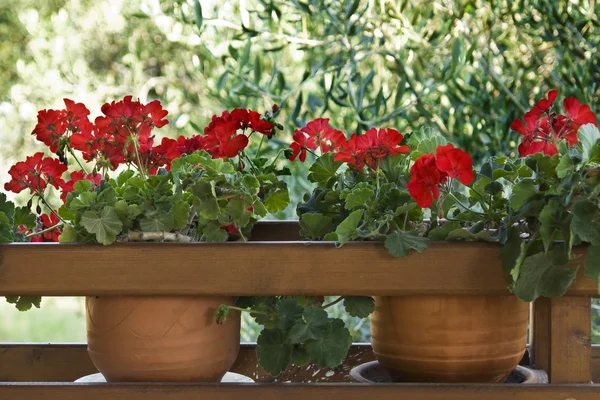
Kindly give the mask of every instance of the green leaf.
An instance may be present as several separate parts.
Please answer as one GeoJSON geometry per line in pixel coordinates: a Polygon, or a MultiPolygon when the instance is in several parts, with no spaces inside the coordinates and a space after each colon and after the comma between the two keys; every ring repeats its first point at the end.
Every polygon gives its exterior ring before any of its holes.
{"type": "Polygon", "coordinates": [[[171,214],[164,211],[152,211],[148,212],[144,218],[140,220],[140,227],[142,231],[147,232],[170,232],[174,228],[173,217],[171,214]]]}
{"type": "Polygon", "coordinates": [[[452,68],[455,69],[461,64],[464,63],[465,57],[464,44],[464,40],[460,37],[454,38],[452,49],[452,68]]]}
{"type": "Polygon", "coordinates": [[[227,213],[231,216],[233,220],[238,226],[243,227],[247,226],[250,221],[252,214],[248,209],[250,205],[245,199],[235,198],[229,201],[225,209],[227,213]]]}
{"type": "Polygon", "coordinates": [[[271,213],[275,213],[283,210],[288,206],[290,199],[288,190],[280,188],[276,188],[268,193],[264,201],[264,204],[267,210],[271,213]]]}
{"type": "Polygon", "coordinates": [[[310,357],[307,352],[305,348],[300,346],[295,346],[293,350],[292,357],[292,363],[298,366],[303,366],[307,365],[310,361],[310,357]]]}
{"type": "Polygon", "coordinates": [[[600,245],[600,211],[596,205],[596,204],[588,200],[578,200],[573,206],[572,212],[573,216],[571,224],[573,231],[581,240],[592,244],[596,246],[600,245]]]}
{"type": "Polygon", "coordinates": [[[117,178],[117,185],[118,187],[122,187],[128,180],[134,176],[135,172],[132,170],[128,169],[119,174],[117,178]]]}
{"type": "Polygon", "coordinates": [[[585,276],[598,282],[600,282],[600,246],[590,246],[586,257],[584,266],[585,268],[585,276]]]}
{"type": "Polygon", "coordinates": [[[574,166],[573,160],[571,158],[569,154],[564,154],[561,158],[559,163],[556,169],[556,173],[558,177],[562,179],[564,178],[573,170],[574,166]]]}
{"type": "Polygon", "coordinates": [[[216,196],[214,188],[214,183],[211,182],[199,181],[191,187],[192,194],[194,195],[194,207],[199,216],[208,220],[214,220],[218,218],[220,209],[216,196]]]}
{"type": "Polygon", "coordinates": [[[203,22],[202,9],[201,4],[199,0],[194,0],[193,4],[194,8],[194,17],[195,23],[198,29],[201,30],[203,22]]]}
{"type": "Polygon", "coordinates": [[[344,296],[344,306],[347,313],[353,317],[364,318],[368,317],[374,311],[375,305],[373,297],[359,296],[344,296]]]}
{"type": "Polygon", "coordinates": [[[305,342],[307,340],[314,340],[321,339],[330,333],[332,328],[331,320],[329,319],[326,311],[319,307],[312,306],[305,309],[301,314],[302,319],[296,322],[291,328],[288,336],[290,341],[296,344],[305,342]]]}
{"type": "Polygon", "coordinates": [[[435,241],[445,241],[450,233],[451,232],[461,228],[461,224],[457,222],[451,221],[453,222],[448,222],[429,231],[427,236],[430,240],[435,241]]]}
{"type": "Polygon", "coordinates": [[[421,254],[426,248],[429,242],[427,238],[418,236],[414,231],[396,231],[388,236],[385,241],[385,247],[392,256],[397,257],[404,257],[410,254],[411,250],[415,250],[421,254]]]}
{"type": "Polygon", "coordinates": [[[520,272],[520,268],[526,255],[526,245],[521,238],[519,229],[514,226],[509,226],[507,233],[507,239],[500,251],[500,258],[502,262],[503,269],[507,275],[511,277],[512,281],[515,281],[518,277],[520,272]]]}
{"type": "Polygon", "coordinates": [[[363,216],[364,214],[364,210],[355,210],[338,225],[336,232],[339,244],[343,245],[349,241],[359,238],[358,232],[357,232],[363,216]]]}
{"type": "Polygon", "coordinates": [[[260,199],[257,199],[253,204],[253,212],[257,215],[261,217],[267,216],[268,212],[268,211],[260,199]]]}
{"type": "Polygon", "coordinates": [[[544,246],[545,253],[550,247],[552,241],[560,238],[560,226],[557,225],[555,221],[557,214],[561,212],[562,208],[558,200],[552,198],[548,203],[541,211],[538,218],[541,224],[539,230],[544,246]]]}
{"type": "Polygon", "coordinates": [[[190,211],[191,213],[190,207],[188,203],[182,200],[174,200],[170,213],[172,217],[173,223],[175,229],[183,229],[187,227],[190,216],[190,211]]]}
{"type": "Polygon", "coordinates": [[[291,328],[299,321],[302,319],[303,308],[298,301],[293,298],[289,297],[285,297],[277,302],[275,308],[278,313],[278,326],[283,332],[287,332],[291,328]]]}
{"type": "Polygon", "coordinates": [[[326,153],[317,159],[315,163],[310,167],[308,177],[309,181],[313,182],[325,187],[331,179],[335,179],[338,170],[343,163],[339,161],[334,161],[334,155],[331,153],[326,153]]]}
{"type": "Polygon", "coordinates": [[[40,308],[41,300],[41,296],[10,296],[6,298],[9,303],[14,304],[18,310],[23,312],[28,310],[35,306],[36,308],[40,308]]]}
{"type": "Polygon", "coordinates": [[[341,364],[346,357],[349,348],[351,344],[351,337],[349,332],[346,328],[343,321],[339,319],[334,319],[331,324],[331,330],[328,335],[308,343],[305,346],[307,352],[314,364],[322,368],[334,368],[341,364]]]}
{"type": "Polygon", "coordinates": [[[64,243],[75,242],[77,239],[77,233],[75,229],[70,225],[65,225],[62,227],[62,231],[59,237],[59,242],[64,243]]]}
{"type": "Polygon", "coordinates": [[[217,221],[213,221],[206,225],[202,231],[205,240],[209,242],[224,242],[228,240],[229,234],[225,230],[221,229],[220,225],[217,221]]]}
{"type": "Polygon", "coordinates": [[[312,240],[320,239],[328,233],[332,231],[334,227],[332,219],[321,214],[317,213],[309,213],[301,215],[299,223],[300,225],[300,236],[304,238],[308,238],[312,240]]]}
{"type": "Polygon", "coordinates": [[[95,234],[97,242],[106,245],[113,243],[116,239],[116,235],[120,233],[122,229],[122,223],[113,209],[109,206],[105,206],[100,213],[93,211],[88,211],[84,212],[81,218],[81,225],[91,234],[95,234]]]}
{"type": "Polygon", "coordinates": [[[90,191],[94,187],[94,183],[90,180],[84,179],[85,180],[80,180],[74,183],[73,187],[74,191],[81,193],[90,191]]]}
{"type": "Polygon", "coordinates": [[[260,185],[260,183],[258,179],[252,175],[245,175],[242,179],[242,185],[247,189],[250,194],[255,195],[259,193],[260,185]]]}
{"type": "Polygon", "coordinates": [[[513,187],[513,191],[509,199],[510,205],[514,210],[518,210],[532,197],[538,193],[533,181],[526,179],[528,180],[523,180],[513,187]]]}
{"type": "Polygon", "coordinates": [[[10,243],[14,241],[13,225],[11,221],[4,211],[0,211],[0,243],[10,243]]]}
{"type": "MultiPolygon", "coordinates": [[[[600,139],[600,131],[595,125],[591,124],[587,124],[580,127],[577,134],[580,143],[582,148],[582,162],[586,163],[591,161],[592,156],[596,159],[598,150],[595,150],[600,139]]],[[[595,162],[600,162],[596,160],[595,162]]]]}
{"type": "Polygon", "coordinates": [[[574,280],[576,276],[578,268],[561,265],[555,265],[553,261],[554,255],[552,254],[537,253],[537,254],[525,258],[520,269],[520,274],[514,285],[513,290],[516,295],[524,301],[528,302],[532,301],[541,296],[547,297],[562,296],[574,280]]]}
{"type": "Polygon", "coordinates": [[[348,211],[358,207],[370,207],[375,199],[375,191],[371,188],[359,188],[353,190],[346,196],[345,201],[345,207],[348,211]]]}
{"type": "Polygon", "coordinates": [[[256,351],[259,364],[266,372],[275,377],[281,374],[288,366],[292,360],[292,355],[293,347],[291,343],[285,339],[284,334],[278,330],[270,330],[264,329],[258,337],[256,351]]]}
{"type": "Polygon", "coordinates": [[[29,229],[33,229],[36,224],[36,216],[32,213],[30,209],[26,207],[16,207],[14,215],[14,226],[17,227],[22,225],[29,229]]]}

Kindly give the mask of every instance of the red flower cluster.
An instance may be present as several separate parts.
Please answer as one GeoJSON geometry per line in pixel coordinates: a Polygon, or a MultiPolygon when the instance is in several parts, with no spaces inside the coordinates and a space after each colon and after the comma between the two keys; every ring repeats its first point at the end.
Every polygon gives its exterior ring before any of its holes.
{"type": "MultiPolygon", "coordinates": [[[[42,234],[30,237],[30,242],[58,242],[61,231],[58,227],[42,234]]],[[[38,218],[38,226],[37,230],[38,232],[52,227],[58,224],[61,220],[53,213],[49,214],[51,215],[43,214],[38,218]]],[[[19,233],[28,235],[35,232],[31,231],[27,231],[24,226],[20,226],[19,233]]]]}
{"type": "Polygon", "coordinates": [[[395,156],[400,153],[409,153],[408,146],[400,145],[404,136],[394,129],[379,129],[373,128],[361,135],[353,134],[347,141],[343,132],[328,126],[329,119],[320,118],[308,123],[304,128],[295,131],[293,137],[294,141],[290,146],[292,153],[290,157],[291,162],[298,158],[301,162],[305,161],[307,151],[313,151],[320,149],[322,153],[330,152],[334,154],[334,160],[345,162],[354,168],[361,169],[365,166],[376,168],[379,160],[389,155],[395,156]]]}
{"type": "Polygon", "coordinates": [[[475,176],[472,166],[472,160],[468,153],[456,148],[453,145],[449,144],[444,146],[439,146],[436,150],[436,154],[425,154],[418,158],[410,170],[411,176],[407,188],[419,207],[424,208],[431,207],[434,199],[438,199],[440,194],[440,185],[449,184],[449,178],[452,179],[458,178],[461,183],[468,185],[474,180],[475,176]]]}
{"type": "Polygon", "coordinates": [[[31,193],[41,193],[46,189],[49,184],[59,189],[66,184],[61,177],[63,173],[67,170],[67,166],[52,158],[44,158],[43,152],[39,152],[31,156],[27,157],[25,161],[18,162],[10,168],[9,173],[12,179],[4,185],[5,190],[19,193],[25,189],[29,189],[31,193]]]}
{"type": "Polygon", "coordinates": [[[123,100],[105,104],[100,108],[104,115],[96,118],[93,124],[87,124],[86,128],[72,134],[70,140],[70,145],[75,149],[81,151],[86,161],[97,161],[99,166],[116,169],[118,165],[125,162],[137,164],[136,146],[140,158],[146,161],[150,165],[140,165],[145,169],[150,169],[155,166],[155,161],[160,159],[159,166],[166,165],[165,148],[159,146],[153,147],[153,138],[151,134],[154,127],[160,128],[169,122],[164,118],[168,113],[161,105],[157,99],[145,105],[138,101],[133,101],[131,96],[126,96],[123,100]]]}
{"type": "Polygon", "coordinates": [[[267,121],[263,120],[258,112],[244,109],[234,109],[232,112],[226,111],[219,117],[215,115],[210,123],[204,130],[204,136],[197,139],[199,143],[194,141],[194,145],[200,145],[200,147],[208,152],[215,158],[221,158],[226,157],[231,158],[237,156],[239,152],[245,149],[248,144],[249,140],[245,133],[246,130],[263,134],[270,138],[274,132],[274,125],[267,121]],[[239,129],[243,131],[238,134],[239,129]]]}
{"type": "Polygon", "coordinates": [[[76,132],[83,132],[91,129],[92,125],[88,118],[90,111],[81,103],[77,103],[68,99],[64,99],[66,108],[62,110],[42,110],[38,112],[38,122],[32,133],[39,140],[50,147],[51,151],[55,153],[61,152],[63,148],[69,144],[69,135],[76,132]]]}
{"type": "Polygon", "coordinates": [[[552,113],[551,109],[558,94],[558,90],[551,90],[548,94],[547,99],[542,99],[528,112],[524,116],[523,121],[517,118],[511,125],[512,129],[524,136],[518,148],[521,156],[525,156],[536,153],[541,152],[547,155],[553,155],[558,153],[557,145],[564,139],[571,147],[578,142],[577,131],[583,125],[590,123],[596,125],[596,117],[588,105],[582,105],[576,98],[567,98],[562,102],[567,115],[552,113]]]}

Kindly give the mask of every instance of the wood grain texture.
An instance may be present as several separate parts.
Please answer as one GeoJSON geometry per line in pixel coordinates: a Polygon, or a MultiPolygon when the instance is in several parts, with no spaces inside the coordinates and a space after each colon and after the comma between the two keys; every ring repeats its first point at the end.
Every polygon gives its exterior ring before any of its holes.
{"type": "MultiPolygon", "coordinates": [[[[97,372],[88,355],[86,344],[0,343],[0,381],[9,382],[71,382],[81,377],[97,372]]],[[[311,382],[350,382],[348,375],[351,367],[375,360],[370,344],[353,344],[343,365],[334,369],[320,369],[310,365],[303,367],[292,367],[280,376],[280,381],[311,382]]],[[[254,344],[245,343],[241,345],[238,357],[231,370],[250,377],[259,382],[272,382],[274,379],[258,366],[254,344]]],[[[600,345],[592,345],[592,367],[593,381],[600,383],[600,345]]],[[[528,352],[521,361],[520,365],[530,365],[528,352]]]]}
{"type": "Polygon", "coordinates": [[[535,367],[548,371],[550,383],[589,383],[592,379],[592,368],[591,359],[592,355],[591,336],[591,305],[590,298],[582,297],[563,296],[549,299],[543,299],[534,306],[533,358],[535,367]]]}
{"type": "Polygon", "coordinates": [[[102,399],[121,400],[241,400],[278,400],[282,399],[291,400],[323,399],[330,400],[362,400],[366,399],[389,400],[405,399],[410,400],[564,400],[572,399],[585,400],[597,400],[600,395],[600,385],[506,385],[502,384],[490,385],[445,385],[383,384],[379,385],[357,384],[229,384],[186,385],[158,384],[131,385],[127,384],[72,384],[68,385],[30,384],[0,384],[0,399],[5,400],[96,400],[102,399]]]}
{"type": "MultiPolygon", "coordinates": [[[[105,295],[362,295],[431,295],[435,294],[474,295],[504,295],[508,292],[498,256],[500,245],[475,242],[452,243],[442,242],[434,243],[422,254],[414,253],[405,258],[395,258],[389,255],[382,243],[366,242],[349,243],[340,249],[326,242],[232,242],[228,243],[199,243],[193,244],[151,243],[116,244],[110,246],[48,243],[0,245],[0,295],[45,295],[68,296],[105,295]]],[[[570,295],[597,295],[597,283],[585,278],[582,272],[569,290],[570,295]]]]}
{"type": "MultiPolygon", "coordinates": [[[[0,382],[72,382],[78,378],[98,372],[88,356],[86,344],[32,344],[0,343],[0,382]]],[[[347,357],[343,364],[333,369],[316,367],[310,364],[304,367],[292,366],[285,371],[278,377],[277,382],[350,382],[349,372],[354,366],[375,360],[370,344],[354,344],[350,349],[347,357]]],[[[241,344],[240,351],[231,371],[247,376],[258,382],[272,382],[276,380],[267,374],[258,364],[255,349],[255,344],[241,344]]]]}

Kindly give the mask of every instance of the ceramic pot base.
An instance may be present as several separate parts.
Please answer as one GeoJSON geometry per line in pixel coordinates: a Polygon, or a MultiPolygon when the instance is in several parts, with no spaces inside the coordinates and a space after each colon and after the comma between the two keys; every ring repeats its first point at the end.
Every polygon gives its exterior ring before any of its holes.
{"type": "MultiPolygon", "coordinates": [[[[350,373],[351,378],[355,381],[361,383],[391,383],[406,382],[402,377],[387,370],[377,361],[362,364],[353,368],[350,373]]],[[[509,375],[505,383],[516,384],[544,384],[548,383],[547,373],[541,370],[536,370],[521,366],[517,366],[509,375]]]]}

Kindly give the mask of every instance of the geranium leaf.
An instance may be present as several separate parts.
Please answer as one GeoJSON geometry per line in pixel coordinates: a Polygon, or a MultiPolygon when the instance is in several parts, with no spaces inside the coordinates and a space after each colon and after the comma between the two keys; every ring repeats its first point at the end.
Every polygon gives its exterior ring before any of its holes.
{"type": "Polygon", "coordinates": [[[571,224],[574,233],[577,234],[582,241],[588,242],[594,245],[600,245],[600,211],[596,204],[588,200],[581,200],[574,203],[572,211],[573,217],[571,224]]]}
{"type": "Polygon", "coordinates": [[[74,191],[82,193],[83,192],[87,192],[91,190],[94,186],[94,184],[91,180],[83,179],[85,180],[80,180],[74,183],[73,187],[74,191]]]}
{"type": "Polygon", "coordinates": [[[454,231],[461,228],[460,223],[454,221],[448,222],[429,231],[427,236],[430,240],[435,241],[442,241],[447,239],[450,232],[454,231]]]}
{"type": "Polygon", "coordinates": [[[281,374],[288,366],[292,359],[293,344],[286,340],[284,334],[279,330],[270,330],[264,329],[258,337],[256,351],[259,364],[266,372],[275,377],[281,374]]]}
{"type": "Polygon", "coordinates": [[[268,211],[260,199],[257,199],[253,204],[253,212],[257,215],[261,217],[267,216],[268,212],[268,211]]]}
{"type": "Polygon", "coordinates": [[[346,356],[351,343],[351,337],[349,332],[346,328],[343,321],[339,319],[334,319],[331,323],[331,331],[325,336],[316,340],[308,342],[305,346],[307,352],[314,364],[322,368],[333,368],[342,363],[346,356]]]}
{"type": "Polygon", "coordinates": [[[514,293],[522,300],[528,302],[533,301],[538,297],[542,296],[547,297],[562,296],[574,280],[576,276],[578,268],[567,266],[554,264],[552,254],[539,253],[532,256],[526,257],[523,262],[520,269],[520,274],[513,286],[514,293]]]}
{"type": "Polygon", "coordinates": [[[190,216],[190,207],[188,203],[182,200],[174,200],[170,213],[172,217],[175,230],[176,229],[184,229],[188,224],[190,216]]]}
{"type": "Polygon", "coordinates": [[[326,153],[317,159],[315,163],[310,167],[308,177],[309,181],[319,184],[321,186],[326,186],[331,179],[335,179],[337,171],[343,163],[339,161],[334,161],[334,155],[331,153],[326,153]]]}
{"type": "Polygon", "coordinates": [[[415,250],[420,253],[424,251],[429,243],[429,239],[419,236],[413,231],[396,231],[388,236],[385,241],[385,247],[392,256],[397,257],[404,257],[410,254],[411,250],[415,250]]]}
{"type": "Polygon", "coordinates": [[[255,195],[259,193],[260,185],[260,184],[257,178],[252,175],[245,175],[242,179],[242,185],[247,189],[250,194],[255,195]]]}
{"type": "Polygon", "coordinates": [[[375,305],[373,297],[361,296],[344,296],[344,306],[347,313],[353,317],[364,318],[368,317],[374,310],[375,305]]]}
{"type": "Polygon", "coordinates": [[[211,242],[224,242],[228,240],[229,234],[225,230],[221,229],[219,222],[211,222],[203,229],[202,233],[206,241],[211,242]]]}
{"type": "Polygon", "coordinates": [[[302,317],[303,308],[297,300],[293,298],[289,297],[285,297],[278,301],[275,308],[278,313],[279,318],[278,323],[279,328],[283,331],[286,332],[299,321],[301,321],[302,317]]]}
{"type": "Polygon", "coordinates": [[[77,238],[77,233],[75,229],[70,225],[65,225],[62,227],[62,231],[59,237],[59,242],[64,243],[75,242],[77,238]]]}
{"type": "Polygon", "coordinates": [[[174,226],[173,220],[173,216],[171,214],[164,211],[152,211],[148,212],[144,218],[140,220],[140,227],[142,231],[147,232],[168,232],[172,230],[174,226]]]}
{"type": "Polygon", "coordinates": [[[290,200],[289,196],[289,192],[285,189],[279,188],[270,191],[264,200],[264,204],[267,210],[271,213],[273,213],[284,210],[288,205],[290,200]]]}
{"type": "Polygon", "coordinates": [[[339,244],[342,245],[346,243],[359,237],[357,231],[362,219],[365,210],[355,210],[338,225],[336,232],[339,244]]]}
{"type": "Polygon", "coordinates": [[[345,199],[345,207],[348,211],[358,207],[366,207],[370,206],[373,202],[375,198],[375,191],[371,188],[357,188],[348,193],[345,199]]]}
{"type": "Polygon", "coordinates": [[[191,190],[194,197],[194,208],[200,217],[210,220],[214,220],[218,218],[220,209],[214,189],[214,185],[208,182],[200,181],[192,186],[191,190]]]}
{"type": "Polygon", "coordinates": [[[113,243],[116,239],[116,235],[120,233],[122,229],[122,223],[114,210],[110,206],[105,206],[100,213],[93,211],[87,211],[82,214],[81,220],[81,224],[90,234],[94,234],[98,243],[105,245],[113,243]]]}
{"type": "Polygon", "coordinates": [[[291,328],[288,336],[291,342],[296,344],[305,342],[307,340],[321,339],[330,333],[332,328],[331,321],[328,316],[326,311],[319,307],[308,307],[300,314],[302,319],[296,322],[291,328]]]}
{"type": "Polygon", "coordinates": [[[321,239],[324,236],[332,231],[334,227],[332,219],[321,214],[317,213],[309,213],[301,215],[299,223],[300,227],[300,236],[304,238],[309,238],[313,240],[321,239]]]}
{"type": "Polygon", "coordinates": [[[548,203],[542,210],[539,215],[539,220],[541,224],[539,231],[544,245],[544,250],[547,252],[550,247],[552,241],[560,238],[561,229],[555,222],[556,215],[561,209],[559,202],[555,199],[551,199],[548,203]]]}
{"type": "Polygon", "coordinates": [[[590,246],[586,257],[584,267],[585,265],[585,275],[589,278],[600,282],[600,246],[590,246]]]}
{"type": "Polygon", "coordinates": [[[526,246],[520,236],[519,229],[516,227],[512,226],[508,228],[507,239],[500,250],[500,258],[502,262],[503,269],[511,278],[513,282],[518,278],[520,267],[526,255],[526,246]]]}
{"type": "Polygon", "coordinates": [[[40,308],[41,300],[41,296],[10,296],[5,298],[8,300],[6,301],[12,304],[15,304],[15,307],[20,311],[29,311],[34,305],[36,308],[40,308]]]}
{"type": "Polygon", "coordinates": [[[561,157],[559,164],[557,165],[556,172],[557,176],[562,179],[564,178],[573,170],[574,166],[573,160],[571,158],[569,154],[566,154],[561,157]]]}
{"type": "Polygon", "coordinates": [[[510,205],[514,210],[518,210],[532,197],[538,193],[538,192],[532,180],[527,179],[520,182],[514,186],[513,191],[510,197],[510,205]]]}
{"type": "Polygon", "coordinates": [[[300,346],[295,346],[293,350],[292,357],[292,363],[298,366],[303,366],[307,365],[310,361],[310,357],[307,352],[305,348],[300,346]]]}
{"type": "Polygon", "coordinates": [[[9,243],[14,241],[13,226],[11,221],[4,211],[0,211],[0,243],[9,243]]]}
{"type": "Polygon", "coordinates": [[[29,229],[31,229],[35,226],[36,222],[36,218],[29,208],[25,207],[16,207],[14,215],[14,226],[18,227],[22,225],[29,229]]]}
{"type": "Polygon", "coordinates": [[[235,198],[229,201],[225,209],[227,213],[231,216],[236,224],[241,227],[245,227],[249,223],[252,213],[248,209],[251,204],[244,199],[239,198],[235,198]]]}
{"type": "Polygon", "coordinates": [[[585,163],[592,161],[593,162],[600,162],[597,160],[593,161],[592,158],[597,158],[599,154],[597,148],[598,142],[600,139],[600,130],[595,125],[591,124],[587,124],[580,127],[577,134],[582,150],[582,161],[585,163]]]}

